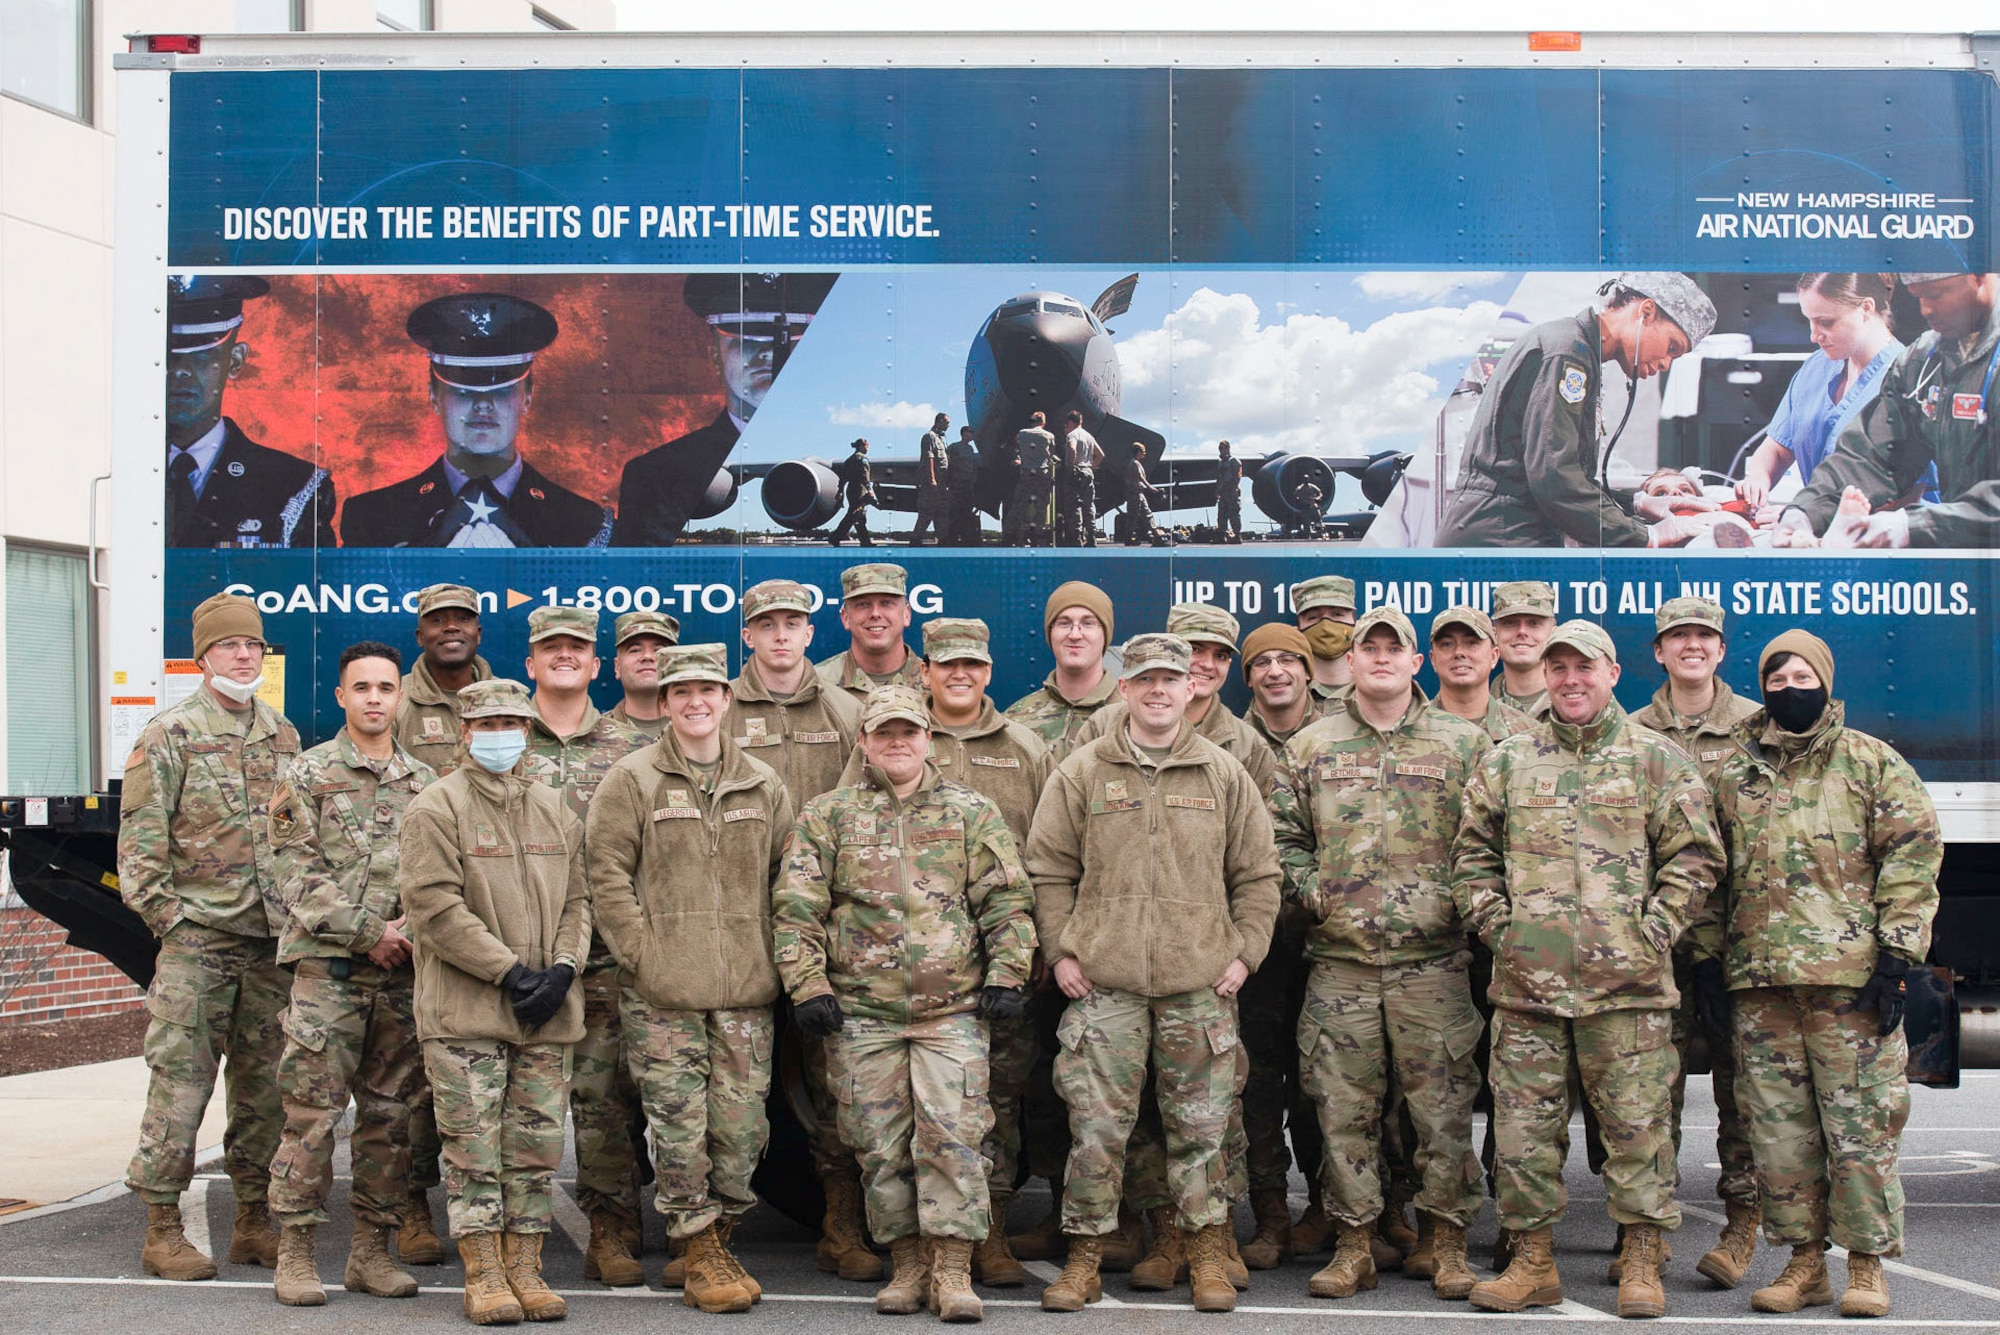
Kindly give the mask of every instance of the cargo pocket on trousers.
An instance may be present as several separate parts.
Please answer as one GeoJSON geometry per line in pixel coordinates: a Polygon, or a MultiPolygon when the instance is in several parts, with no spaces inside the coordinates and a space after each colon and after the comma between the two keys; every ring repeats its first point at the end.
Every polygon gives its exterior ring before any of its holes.
{"type": "Polygon", "coordinates": [[[1087,1021],[1079,1005],[1073,1001],[1065,1010],[1057,1029],[1058,1042],[1063,1051],[1074,1052],[1080,1050],[1088,1030],[1087,1021]]]}
{"type": "Polygon", "coordinates": [[[774,1049],[775,1037],[775,1026],[768,1022],[768,1017],[764,1023],[757,1023],[752,1026],[751,1041],[751,1052],[754,1062],[760,1065],[766,1065],[771,1061],[774,1049]]]}
{"type": "Polygon", "coordinates": [[[302,1015],[296,1005],[288,1005],[281,1017],[281,1027],[287,1039],[301,1047],[318,1054],[324,1051],[329,1037],[328,1031],[324,1023],[309,1015],[302,1015]]]}
{"type": "Polygon", "coordinates": [[[990,1062],[986,1059],[974,1059],[966,1062],[963,1067],[963,1094],[967,1100],[984,1100],[988,1097],[990,1089],[990,1062]]]}
{"type": "Polygon", "coordinates": [[[1455,1062],[1465,1060],[1474,1054],[1485,1031],[1485,1023],[1477,1010],[1468,1003],[1465,1013],[1458,1019],[1447,1024],[1440,1035],[1443,1047],[1449,1058],[1455,1062]]]}

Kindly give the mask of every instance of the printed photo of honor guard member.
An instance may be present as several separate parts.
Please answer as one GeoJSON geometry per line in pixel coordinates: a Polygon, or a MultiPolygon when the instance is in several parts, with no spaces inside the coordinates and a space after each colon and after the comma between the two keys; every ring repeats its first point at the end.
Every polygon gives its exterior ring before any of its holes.
{"type": "Polygon", "coordinates": [[[341,537],[347,547],[600,547],[608,544],[612,512],[554,483],[524,460],[516,441],[533,398],[533,358],[559,337],[556,318],[536,303],[505,294],[473,293],[439,297],[416,308],[406,322],[407,335],[430,355],[430,401],[442,424],[447,447],[431,467],[398,483],[350,498],[341,515],[341,537]]]}
{"type": "Polygon", "coordinates": [[[225,387],[243,373],[251,346],[241,336],[245,302],[267,295],[270,284],[255,277],[174,275],[169,278],[166,404],[168,483],[166,501],[168,544],[174,547],[334,546],[335,491],[327,469],[251,440],[222,410],[225,387]]]}
{"type": "Polygon", "coordinates": [[[682,291],[685,305],[708,324],[714,336],[713,358],[724,382],[727,400],[723,411],[706,426],[657,447],[627,462],[621,476],[614,546],[666,546],[677,542],[691,520],[713,517],[727,507],[733,494],[730,486],[716,487],[717,479],[737,441],[832,288],[837,274],[706,273],[689,276],[682,291]]]}

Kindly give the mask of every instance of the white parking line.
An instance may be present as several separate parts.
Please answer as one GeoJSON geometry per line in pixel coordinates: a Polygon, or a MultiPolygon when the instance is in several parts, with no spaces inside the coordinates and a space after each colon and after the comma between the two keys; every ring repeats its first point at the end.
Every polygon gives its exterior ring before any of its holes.
{"type": "Polygon", "coordinates": [[[214,1256],[210,1234],[207,1199],[210,1183],[205,1177],[198,1177],[191,1182],[182,1199],[183,1232],[191,1246],[196,1250],[210,1257],[214,1256]]]}
{"type": "MultiPolygon", "coordinates": [[[[1882,1265],[1887,1271],[1917,1279],[1966,1294],[2000,1302],[2000,1290],[1953,1276],[1911,1265],[1898,1260],[1883,1258],[1882,1265]]],[[[1682,1203],[1682,1212],[1720,1224],[1727,1223],[1725,1215],[1703,1208],[1682,1203]]],[[[1828,1249],[1828,1256],[1846,1256],[1845,1249],[1831,1245],[1828,1249]]]]}
{"type": "MultiPolygon", "coordinates": [[[[1046,1284],[1054,1282],[1060,1274],[1059,1268],[1047,1261],[1022,1262],[1023,1268],[1046,1284]]],[[[1099,1303],[1091,1305],[1107,1308],[1121,1308],[1131,1305],[1115,1297],[1107,1290],[1103,1295],[1099,1303]]],[[[1031,1305],[1039,1307],[1039,1300],[1035,1300],[1031,1305]]],[[[1017,1301],[1022,1300],[994,1300],[998,1302],[1017,1301]]]]}
{"type": "Polygon", "coordinates": [[[570,1239],[580,1253],[587,1253],[589,1248],[590,1224],[567,1191],[558,1186],[551,1190],[553,1221],[570,1239]]]}

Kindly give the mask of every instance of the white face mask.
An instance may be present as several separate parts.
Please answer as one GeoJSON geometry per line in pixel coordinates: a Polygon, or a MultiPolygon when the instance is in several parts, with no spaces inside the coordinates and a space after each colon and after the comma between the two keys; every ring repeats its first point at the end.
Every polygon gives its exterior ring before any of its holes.
{"type": "Polygon", "coordinates": [[[209,683],[213,689],[227,699],[239,704],[249,704],[265,681],[265,676],[261,673],[248,683],[240,683],[217,672],[209,665],[210,676],[209,683]]]}

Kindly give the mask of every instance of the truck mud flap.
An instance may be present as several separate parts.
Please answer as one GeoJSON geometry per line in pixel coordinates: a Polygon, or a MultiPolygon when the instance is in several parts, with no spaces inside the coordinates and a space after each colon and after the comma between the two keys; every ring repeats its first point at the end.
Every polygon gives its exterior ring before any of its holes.
{"type": "Polygon", "coordinates": [[[70,945],[103,956],[141,988],[150,986],[159,945],[141,918],[124,904],[116,890],[114,837],[95,833],[51,840],[19,829],[0,832],[0,847],[7,849],[10,875],[16,891],[28,906],[65,929],[70,945]]]}
{"type": "Polygon", "coordinates": [[[1943,966],[1925,966],[1910,970],[1906,977],[1906,1002],[1904,1029],[1909,1053],[1906,1071],[1909,1082],[1939,1088],[1958,1088],[1960,1081],[1960,1025],[1952,972],[1943,966]]]}

